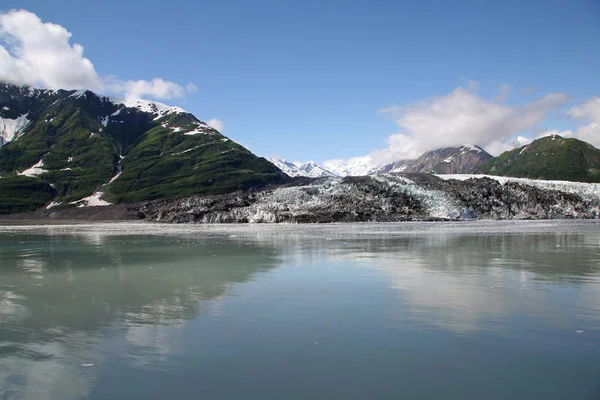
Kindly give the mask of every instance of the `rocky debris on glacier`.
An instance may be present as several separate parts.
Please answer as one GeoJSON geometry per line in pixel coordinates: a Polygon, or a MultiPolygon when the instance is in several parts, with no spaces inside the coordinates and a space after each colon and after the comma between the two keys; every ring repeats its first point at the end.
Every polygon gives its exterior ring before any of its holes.
{"type": "Polygon", "coordinates": [[[600,218],[600,184],[580,184],[570,191],[549,189],[541,180],[539,185],[534,181],[500,181],[487,177],[471,177],[467,179],[444,179],[428,174],[389,174],[380,176],[308,179],[285,187],[270,188],[260,191],[254,190],[223,195],[192,197],[174,200],[160,200],[142,203],[138,212],[150,220],[173,223],[282,223],[381,222],[441,220],[494,219],[511,219],[600,218]]]}

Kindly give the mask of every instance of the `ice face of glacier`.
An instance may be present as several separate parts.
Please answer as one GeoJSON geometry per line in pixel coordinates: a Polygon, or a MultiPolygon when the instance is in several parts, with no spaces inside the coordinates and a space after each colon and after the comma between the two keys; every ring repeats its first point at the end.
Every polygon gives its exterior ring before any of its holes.
{"type": "Polygon", "coordinates": [[[577,184],[546,181],[512,180],[508,179],[504,181],[483,176],[462,176],[451,179],[441,179],[433,175],[423,174],[396,175],[388,174],[374,177],[333,177],[314,180],[310,184],[212,197],[197,197],[179,200],[165,200],[144,205],[140,211],[150,219],[168,222],[196,222],[200,223],[243,222],[257,223],[262,222],[355,222],[425,220],[490,219],[598,218],[600,214],[600,184],[577,184]]]}

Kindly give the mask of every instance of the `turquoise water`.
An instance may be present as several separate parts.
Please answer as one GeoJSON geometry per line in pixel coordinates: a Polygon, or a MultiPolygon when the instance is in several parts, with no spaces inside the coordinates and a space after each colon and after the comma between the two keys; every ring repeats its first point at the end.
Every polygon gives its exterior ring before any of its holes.
{"type": "Polygon", "coordinates": [[[588,222],[524,222],[428,223],[343,225],[185,226],[138,224],[106,224],[47,226],[0,226],[0,399],[459,399],[600,399],[600,223],[588,222]]]}

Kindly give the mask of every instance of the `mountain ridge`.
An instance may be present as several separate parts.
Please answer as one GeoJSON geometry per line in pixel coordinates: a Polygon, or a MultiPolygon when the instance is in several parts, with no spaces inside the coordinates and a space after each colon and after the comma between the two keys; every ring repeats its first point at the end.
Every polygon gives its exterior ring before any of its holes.
{"type": "MultiPolygon", "coordinates": [[[[85,90],[75,91],[36,89],[3,84],[0,88],[0,134],[3,143],[0,150],[0,210],[11,205],[8,192],[19,193],[36,185],[46,185],[53,190],[52,206],[75,206],[105,201],[117,203],[129,203],[157,198],[176,197],[204,193],[224,193],[288,181],[288,177],[266,160],[255,155],[183,109],[145,100],[110,98],[85,90]]],[[[34,193],[31,207],[39,207],[46,204],[47,196],[41,197],[34,193]]],[[[51,192],[47,187],[41,193],[51,192]]]]}
{"type": "Polygon", "coordinates": [[[550,135],[535,140],[528,144],[506,152],[484,163],[477,168],[478,172],[487,173],[495,175],[509,176],[538,179],[590,182],[600,182],[600,150],[589,143],[573,138],[567,138],[557,135],[550,135]]]}
{"type": "Polygon", "coordinates": [[[185,198],[190,196],[227,194],[289,183],[293,185],[309,184],[314,179],[354,175],[382,175],[412,173],[443,174],[465,174],[482,173],[529,178],[600,182],[600,150],[585,142],[554,136],[539,139],[494,158],[479,146],[467,145],[442,148],[426,152],[415,160],[403,160],[377,166],[369,155],[348,160],[332,160],[323,167],[314,162],[291,162],[281,159],[266,160],[251,153],[184,109],[154,101],[100,96],[88,90],[39,89],[0,84],[0,214],[46,208],[77,207],[121,203],[128,204],[159,199],[185,198]]]}
{"type": "Polygon", "coordinates": [[[325,176],[358,176],[379,175],[387,173],[447,173],[452,174],[463,173],[473,173],[477,165],[493,157],[478,145],[462,145],[460,146],[449,146],[425,152],[415,160],[400,160],[385,164],[377,165],[370,156],[360,157],[349,160],[330,160],[324,167],[311,161],[305,163],[301,162],[290,163],[281,158],[269,160],[289,175],[294,176],[318,177],[325,176]],[[329,174],[316,175],[304,172],[300,167],[305,164],[310,164],[312,168],[319,168],[329,174]]]}
{"type": "Polygon", "coordinates": [[[322,167],[312,160],[304,162],[295,161],[291,162],[279,157],[271,157],[266,160],[272,163],[282,171],[291,177],[297,177],[301,176],[305,177],[316,178],[331,176],[335,176],[334,173],[322,167]]]}
{"type": "MultiPolygon", "coordinates": [[[[589,143],[573,138],[566,138],[556,135],[549,135],[529,142],[520,137],[513,141],[516,147],[496,157],[492,156],[479,146],[473,145],[464,145],[452,147],[445,147],[425,152],[415,160],[400,160],[381,165],[375,165],[370,156],[360,157],[348,160],[333,160],[326,163],[329,167],[328,171],[339,177],[352,176],[364,176],[400,173],[463,174],[484,174],[522,178],[592,182],[600,182],[600,150],[589,143]]],[[[297,176],[302,176],[302,171],[296,171],[297,176]]]]}

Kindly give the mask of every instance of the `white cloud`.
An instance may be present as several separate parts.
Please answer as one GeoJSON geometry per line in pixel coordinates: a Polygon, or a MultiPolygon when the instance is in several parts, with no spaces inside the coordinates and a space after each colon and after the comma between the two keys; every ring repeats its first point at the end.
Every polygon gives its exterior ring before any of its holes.
{"type": "Polygon", "coordinates": [[[517,106],[509,106],[500,104],[496,101],[483,98],[462,87],[459,87],[450,93],[406,106],[392,106],[380,111],[393,117],[401,130],[387,139],[389,148],[378,154],[387,154],[387,158],[413,158],[425,151],[445,146],[454,146],[462,144],[477,144],[484,147],[494,142],[510,140],[516,134],[527,130],[536,126],[547,112],[564,104],[567,100],[567,96],[560,93],[550,93],[536,100],[517,106]]]}
{"type": "Polygon", "coordinates": [[[7,46],[0,46],[0,79],[14,84],[40,84],[52,87],[76,88],[85,87],[96,89],[101,86],[100,80],[90,60],[83,56],[83,47],[78,44],[70,44],[71,33],[61,26],[50,23],[43,23],[40,18],[30,12],[22,10],[13,10],[0,15],[0,38],[7,46]]]}
{"type": "Polygon", "coordinates": [[[519,136],[515,138],[510,140],[497,140],[490,143],[486,146],[486,151],[494,155],[498,155],[502,153],[531,143],[532,139],[523,136],[519,136]]]}
{"type": "Polygon", "coordinates": [[[595,146],[600,148],[600,97],[596,96],[577,106],[570,108],[566,112],[569,117],[587,122],[587,124],[578,127],[572,130],[565,130],[561,131],[554,129],[544,131],[537,137],[543,137],[553,135],[557,135],[568,138],[576,138],[587,142],[595,146]]]}
{"type": "Polygon", "coordinates": [[[580,105],[568,109],[566,113],[570,118],[579,119],[590,122],[573,130],[564,130],[550,129],[544,130],[531,138],[520,136],[510,141],[496,141],[489,144],[486,149],[493,154],[498,154],[505,151],[528,144],[534,139],[549,136],[556,135],[568,138],[576,138],[587,142],[595,146],[600,148],[600,97],[594,97],[580,105]]]}
{"type": "Polygon", "coordinates": [[[222,133],[224,128],[224,122],[218,119],[211,119],[207,121],[206,120],[206,124],[213,128],[222,133]]]}
{"type": "MultiPolygon", "coordinates": [[[[490,100],[477,94],[479,83],[462,78],[465,82],[465,87],[461,86],[446,95],[434,97],[406,105],[393,105],[379,111],[384,114],[392,117],[399,128],[398,132],[386,138],[387,148],[374,151],[367,156],[373,165],[379,165],[406,159],[414,159],[427,151],[447,146],[456,146],[464,144],[478,144],[494,155],[531,141],[529,131],[536,127],[548,112],[552,111],[568,102],[568,97],[561,93],[549,93],[535,100],[517,105],[507,105],[499,103],[506,99],[512,90],[511,86],[505,84],[499,87],[498,94],[490,100]]],[[[325,166],[331,165],[354,164],[366,158],[362,156],[346,160],[331,160],[324,162],[325,166]]],[[[596,104],[585,109],[576,110],[580,116],[596,115],[590,110],[596,110],[596,104]]]]}
{"type": "Polygon", "coordinates": [[[122,81],[112,76],[99,76],[91,61],[83,56],[84,47],[79,44],[70,42],[72,34],[62,26],[43,21],[35,14],[25,10],[12,10],[5,13],[0,13],[0,81],[20,85],[28,85],[42,87],[70,89],[89,89],[102,92],[106,91],[134,97],[148,96],[159,99],[169,99],[183,96],[187,93],[195,92],[198,88],[191,84],[185,86],[159,78],[150,80],[122,81]]]}
{"type": "MultiPolygon", "coordinates": [[[[455,146],[463,144],[477,144],[484,147],[493,154],[498,154],[507,149],[514,147],[513,138],[516,134],[535,127],[542,119],[547,112],[564,104],[567,100],[567,96],[560,93],[550,93],[536,100],[516,106],[503,105],[494,100],[485,99],[473,92],[474,85],[471,81],[466,83],[470,88],[458,87],[447,95],[435,97],[404,106],[394,105],[380,111],[392,117],[400,128],[399,132],[388,137],[386,149],[373,151],[370,155],[375,164],[383,164],[398,160],[416,158],[426,151],[446,146],[455,146]]],[[[499,92],[507,95],[510,90],[508,86],[502,86],[499,92]]]]}
{"type": "Polygon", "coordinates": [[[163,99],[169,99],[183,97],[185,94],[197,91],[197,87],[191,83],[185,87],[170,81],[166,81],[161,78],[155,78],[150,81],[143,80],[120,82],[117,87],[122,87],[125,91],[125,97],[139,98],[147,96],[163,99]]]}
{"type": "Polygon", "coordinates": [[[566,131],[556,132],[556,134],[567,137],[573,137],[587,142],[597,147],[600,147],[600,97],[597,96],[592,98],[580,105],[571,108],[566,112],[570,117],[583,120],[590,123],[579,127],[573,131],[566,131]]]}

